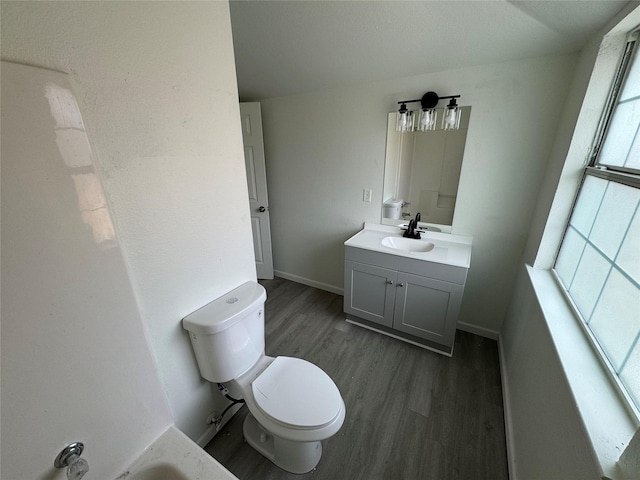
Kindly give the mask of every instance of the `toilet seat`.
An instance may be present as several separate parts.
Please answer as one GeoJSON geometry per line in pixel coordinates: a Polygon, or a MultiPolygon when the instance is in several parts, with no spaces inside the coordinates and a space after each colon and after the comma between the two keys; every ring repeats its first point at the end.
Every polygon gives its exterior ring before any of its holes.
{"type": "Polygon", "coordinates": [[[261,412],[272,421],[288,428],[299,429],[319,429],[335,421],[343,409],[343,401],[338,389],[330,377],[321,369],[315,365],[302,359],[289,357],[276,357],[272,363],[250,384],[256,405],[261,412]]]}

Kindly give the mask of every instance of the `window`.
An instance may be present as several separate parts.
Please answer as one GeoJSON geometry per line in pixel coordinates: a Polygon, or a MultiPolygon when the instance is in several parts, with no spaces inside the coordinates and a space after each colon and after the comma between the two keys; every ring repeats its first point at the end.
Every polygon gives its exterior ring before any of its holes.
{"type": "Polygon", "coordinates": [[[592,157],[585,169],[583,182],[576,200],[554,267],[555,274],[569,298],[584,328],[637,416],[640,411],[640,48],[638,40],[640,29],[630,34],[592,149],[592,157]]]}

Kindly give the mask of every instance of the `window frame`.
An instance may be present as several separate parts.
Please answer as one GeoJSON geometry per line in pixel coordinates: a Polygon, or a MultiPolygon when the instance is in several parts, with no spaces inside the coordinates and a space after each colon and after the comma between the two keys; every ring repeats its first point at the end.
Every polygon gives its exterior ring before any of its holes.
{"type": "MultiPolygon", "coordinates": [[[[640,424],[640,406],[631,396],[599,342],[582,315],[572,297],[558,275],[556,267],[560,252],[570,226],[570,222],[587,177],[592,176],[631,187],[640,190],[640,169],[607,165],[599,163],[601,152],[611,125],[612,118],[619,103],[619,99],[626,81],[636,49],[640,49],[640,24],[629,32],[605,103],[592,145],[584,166],[580,182],[575,194],[569,214],[566,220],[562,236],[555,252],[551,272],[554,279],[571,308],[577,322],[597,355],[613,385],[617,394],[621,396],[628,411],[635,419],[640,424]]],[[[636,61],[640,61],[640,56],[636,61]]]]}
{"type": "MultiPolygon", "coordinates": [[[[628,76],[630,68],[630,64],[635,53],[636,48],[640,48],[640,25],[628,34],[624,49],[609,93],[600,120],[591,149],[591,153],[586,168],[588,174],[592,168],[614,172],[625,173],[633,175],[640,175],[640,169],[634,169],[623,167],[613,166],[599,163],[600,154],[610,128],[613,115],[618,105],[620,96],[628,76]]],[[[625,177],[618,177],[622,179],[625,177]]]]}

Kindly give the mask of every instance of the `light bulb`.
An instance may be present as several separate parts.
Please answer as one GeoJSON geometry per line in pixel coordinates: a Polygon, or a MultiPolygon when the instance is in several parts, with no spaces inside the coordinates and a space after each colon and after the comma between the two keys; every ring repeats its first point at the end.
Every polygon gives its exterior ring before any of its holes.
{"type": "Polygon", "coordinates": [[[406,131],[407,127],[408,117],[408,111],[405,104],[402,104],[398,112],[397,116],[396,131],[398,132],[402,132],[406,131]]]}
{"type": "Polygon", "coordinates": [[[422,131],[427,131],[435,129],[436,116],[436,109],[423,109],[420,114],[419,124],[418,125],[417,130],[422,131]]]}
{"type": "Polygon", "coordinates": [[[447,116],[446,120],[447,124],[452,125],[455,123],[456,113],[455,109],[448,109],[447,116]]]}
{"type": "Polygon", "coordinates": [[[419,129],[422,131],[426,130],[428,123],[428,112],[423,111],[423,112],[420,119],[419,129]]]}
{"type": "Polygon", "coordinates": [[[455,129],[459,129],[460,116],[460,112],[459,107],[456,106],[452,108],[450,107],[446,107],[443,122],[443,130],[455,129]]]}

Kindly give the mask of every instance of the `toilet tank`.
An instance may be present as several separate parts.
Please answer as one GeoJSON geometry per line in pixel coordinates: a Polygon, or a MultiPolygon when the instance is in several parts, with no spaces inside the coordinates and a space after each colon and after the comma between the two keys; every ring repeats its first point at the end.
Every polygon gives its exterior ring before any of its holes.
{"type": "Polygon", "coordinates": [[[264,353],[265,346],[264,327],[264,305],[266,298],[266,290],[257,282],[247,282],[185,317],[182,322],[184,327],[189,333],[201,375],[205,379],[215,383],[222,383],[238,377],[252,367],[264,353]]]}
{"type": "Polygon", "coordinates": [[[383,218],[396,219],[401,219],[401,211],[403,203],[403,199],[389,199],[383,203],[383,218]]]}

